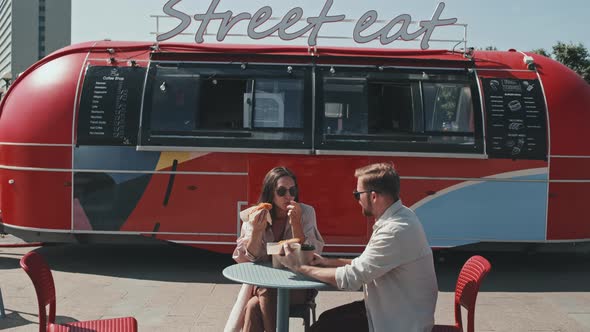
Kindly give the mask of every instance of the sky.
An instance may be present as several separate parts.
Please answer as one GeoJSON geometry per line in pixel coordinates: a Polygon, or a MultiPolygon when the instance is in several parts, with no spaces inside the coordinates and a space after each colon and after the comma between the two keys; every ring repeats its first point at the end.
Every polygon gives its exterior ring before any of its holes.
{"type": "MultiPolygon", "coordinates": [[[[525,51],[542,48],[549,51],[559,41],[576,44],[581,43],[590,50],[590,0],[494,0],[490,1],[476,0],[405,0],[334,0],[329,15],[345,15],[351,22],[330,23],[323,26],[319,36],[351,37],[356,22],[366,11],[375,10],[378,14],[378,19],[385,21],[375,23],[366,33],[372,33],[400,14],[409,14],[413,21],[430,20],[440,1],[446,4],[440,19],[457,18],[457,24],[467,24],[467,46],[477,48],[493,46],[500,50],[515,49],[525,51]]],[[[72,0],[72,43],[106,39],[137,41],[155,41],[156,20],[152,15],[167,16],[162,9],[167,0],[104,0],[98,1],[72,0]]],[[[219,0],[217,12],[232,11],[234,16],[243,12],[253,14],[262,6],[271,6],[274,17],[281,18],[293,7],[302,7],[305,17],[318,16],[327,0],[301,0],[297,1],[275,0],[219,0]]],[[[375,42],[360,45],[350,38],[318,38],[318,46],[337,46],[411,48],[418,48],[420,43],[396,41],[385,46],[375,42]]],[[[246,37],[228,37],[223,43],[297,45],[307,45],[307,37],[289,42],[270,37],[262,40],[253,40],[246,37]]],[[[213,0],[181,0],[174,8],[191,16],[204,13],[213,0]]],[[[462,40],[465,32],[462,26],[449,27],[437,27],[431,39],[462,40]]],[[[200,23],[193,19],[183,35],[176,36],[168,41],[194,42],[195,33],[200,23]]],[[[159,18],[159,32],[163,33],[171,30],[181,21],[170,17],[159,18]]],[[[457,43],[431,41],[430,49],[451,48],[457,43]]],[[[240,34],[246,33],[247,20],[237,24],[231,31],[240,34]]],[[[211,23],[207,32],[217,32],[218,23],[211,23]]],[[[205,42],[218,43],[213,36],[205,36],[205,42]]],[[[304,27],[304,22],[287,31],[294,31],[304,27]]],[[[276,21],[261,26],[259,30],[275,25],[276,21]]],[[[415,25],[408,29],[411,33],[419,28],[415,25]]],[[[391,32],[398,32],[399,24],[391,32]]]]}

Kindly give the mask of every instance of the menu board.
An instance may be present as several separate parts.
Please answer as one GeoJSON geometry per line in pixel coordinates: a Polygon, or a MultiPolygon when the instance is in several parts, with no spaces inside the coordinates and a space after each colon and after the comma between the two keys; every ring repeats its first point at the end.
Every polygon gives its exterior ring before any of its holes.
{"type": "Polygon", "coordinates": [[[484,89],[486,110],[486,136],[487,152],[490,157],[518,159],[536,159],[545,160],[547,155],[546,110],[542,89],[538,80],[507,79],[487,79],[482,79],[484,89]]]}
{"type": "Polygon", "coordinates": [[[83,86],[79,111],[77,134],[77,145],[136,145],[137,141],[142,90],[146,69],[137,67],[88,66],[83,86]]]}

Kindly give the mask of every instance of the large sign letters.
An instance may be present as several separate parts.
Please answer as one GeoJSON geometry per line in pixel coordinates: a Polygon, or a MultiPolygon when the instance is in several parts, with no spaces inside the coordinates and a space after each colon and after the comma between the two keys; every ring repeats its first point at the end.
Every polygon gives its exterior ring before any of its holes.
{"type": "MultiPolygon", "coordinates": [[[[195,42],[203,44],[205,33],[210,23],[215,20],[220,21],[216,36],[217,41],[223,41],[234,26],[241,21],[248,21],[247,30],[247,37],[256,40],[268,37],[276,33],[281,40],[287,41],[302,37],[307,34],[307,45],[316,46],[319,33],[324,24],[337,23],[345,20],[345,15],[328,15],[334,0],[327,0],[318,16],[311,16],[306,19],[306,26],[296,31],[289,30],[303,18],[304,10],[299,7],[291,8],[278,23],[265,29],[261,27],[271,19],[273,10],[270,6],[265,6],[257,10],[254,14],[243,12],[236,15],[230,10],[218,13],[217,8],[221,0],[212,0],[205,13],[198,13],[192,16],[173,7],[183,0],[168,0],[163,7],[163,11],[167,16],[179,19],[178,25],[171,30],[157,36],[158,42],[170,39],[185,31],[190,25],[193,19],[200,24],[195,34],[195,42]]],[[[399,39],[406,41],[416,40],[421,37],[421,49],[428,49],[431,36],[437,27],[451,25],[457,22],[457,18],[442,19],[441,15],[445,7],[444,2],[440,2],[430,20],[419,21],[420,28],[413,32],[409,32],[412,18],[409,14],[401,14],[394,18],[376,32],[369,34],[362,34],[370,27],[378,21],[378,13],[374,10],[369,10],[360,17],[356,23],[351,38],[358,43],[366,43],[378,39],[382,45],[387,45],[399,39]]]]}

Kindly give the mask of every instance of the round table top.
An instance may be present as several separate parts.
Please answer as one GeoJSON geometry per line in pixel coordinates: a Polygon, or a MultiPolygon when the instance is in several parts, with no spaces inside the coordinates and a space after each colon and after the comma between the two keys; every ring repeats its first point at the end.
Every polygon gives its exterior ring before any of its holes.
{"type": "Polygon", "coordinates": [[[299,289],[308,289],[313,288],[318,289],[331,287],[330,285],[303,275],[295,273],[288,269],[282,269],[274,268],[269,264],[248,262],[236,264],[226,267],[223,271],[223,275],[227,278],[234,281],[247,284],[268,288],[299,289]]]}

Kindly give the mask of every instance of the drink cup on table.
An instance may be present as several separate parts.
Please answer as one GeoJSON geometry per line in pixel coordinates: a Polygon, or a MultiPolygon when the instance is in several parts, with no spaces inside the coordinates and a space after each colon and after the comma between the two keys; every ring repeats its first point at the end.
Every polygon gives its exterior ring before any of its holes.
{"type": "Polygon", "coordinates": [[[310,244],[303,244],[301,247],[301,256],[300,263],[303,265],[308,265],[313,259],[315,251],[315,246],[314,246],[310,244]]]}
{"type": "Polygon", "coordinates": [[[279,262],[278,257],[280,255],[272,255],[272,267],[277,269],[285,267],[279,262]]]}
{"type": "Polygon", "coordinates": [[[291,254],[294,254],[297,259],[298,263],[298,265],[300,265],[302,264],[302,260],[301,245],[298,243],[290,243],[288,244],[293,253],[291,254]]]}
{"type": "Polygon", "coordinates": [[[282,248],[282,245],[277,242],[271,242],[267,243],[267,254],[272,256],[272,267],[275,268],[283,268],[282,264],[278,261],[277,257],[280,253],[282,248]]]}

